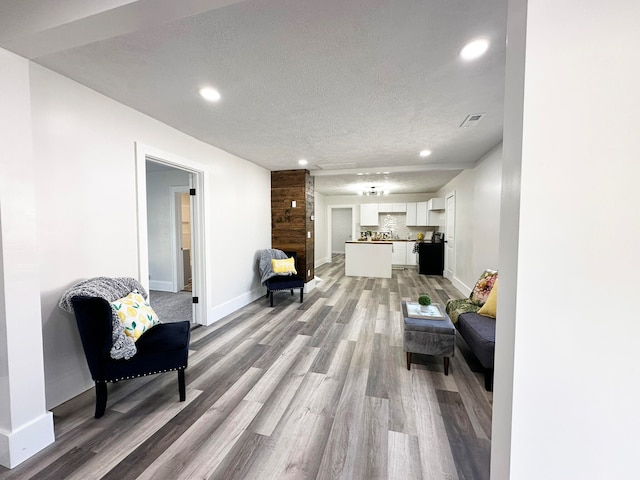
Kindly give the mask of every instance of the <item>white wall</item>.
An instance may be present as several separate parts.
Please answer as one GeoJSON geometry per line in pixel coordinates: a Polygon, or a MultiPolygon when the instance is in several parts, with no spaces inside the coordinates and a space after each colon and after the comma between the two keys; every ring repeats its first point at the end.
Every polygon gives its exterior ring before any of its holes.
{"type": "MultiPolygon", "coordinates": [[[[506,120],[522,118],[521,151],[516,151],[518,131],[505,138],[506,164],[515,164],[507,181],[520,183],[518,211],[502,223],[508,231],[517,225],[517,263],[501,257],[501,268],[518,280],[506,303],[502,301],[502,281],[498,305],[496,382],[494,396],[493,479],[637,479],[640,448],[640,363],[638,359],[639,322],[632,306],[639,289],[638,270],[640,263],[640,190],[637,183],[640,176],[640,122],[638,118],[640,65],[638,57],[640,2],[619,0],[604,2],[592,0],[540,1],[509,0],[509,53],[521,69],[507,70],[507,88],[524,89],[523,103],[517,103],[517,95],[507,97],[506,120]],[[513,347],[513,376],[498,363],[509,340],[513,347]],[[539,235],[541,225],[554,235],[539,235]],[[503,330],[502,320],[516,323],[503,330]],[[593,235],[594,227],[608,235],[593,235]]],[[[503,200],[518,202],[517,191],[503,200]]]]}
{"type": "Polygon", "coordinates": [[[30,63],[35,169],[36,208],[39,237],[39,256],[47,404],[51,408],[89,387],[91,383],[73,318],[56,307],[61,294],[76,281],[93,276],[138,276],[135,141],[187,158],[203,171],[206,178],[205,207],[207,291],[207,322],[213,321],[262,295],[257,272],[257,251],[270,243],[270,173],[266,170],[194,139],[42,67],[30,63]]]}
{"type": "Polygon", "coordinates": [[[172,209],[172,203],[175,207],[175,194],[170,187],[189,187],[189,173],[183,170],[173,169],[169,171],[147,171],[147,214],[149,257],[149,284],[151,290],[173,291],[173,281],[175,267],[173,253],[175,247],[175,228],[180,228],[171,217],[172,211],[176,217],[179,213],[172,209]]]}
{"type": "Polygon", "coordinates": [[[502,146],[498,145],[479,160],[475,168],[463,171],[440,190],[437,196],[444,198],[448,193],[455,191],[455,256],[453,284],[463,293],[469,294],[480,275],[487,268],[498,269],[502,158],[502,146]]]}
{"type": "Polygon", "coordinates": [[[332,260],[329,250],[328,232],[327,217],[328,214],[326,202],[327,197],[324,195],[316,191],[314,195],[314,219],[314,269],[332,260]]]}
{"type": "Polygon", "coordinates": [[[35,214],[35,190],[32,179],[36,169],[32,146],[31,106],[28,63],[23,59],[0,49],[0,465],[12,468],[53,441],[54,437],[52,415],[45,410],[45,386],[43,370],[42,334],[40,316],[40,296],[37,255],[37,242],[40,237],[35,214]]]}

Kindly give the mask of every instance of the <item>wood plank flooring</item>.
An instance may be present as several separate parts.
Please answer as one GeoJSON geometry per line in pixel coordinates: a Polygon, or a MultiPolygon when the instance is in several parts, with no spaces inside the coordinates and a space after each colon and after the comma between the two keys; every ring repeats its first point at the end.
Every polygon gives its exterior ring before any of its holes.
{"type": "Polygon", "coordinates": [[[274,309],[262,298],[210,326],[193,329],[187,380],[187,401],[178,403],[177,376],[175,372],[109,385],[109,398],[104,418],[93,419],[94,394],[92,389],[53,410],[57,442],[11,471],[0,467],[0,479],[227,479],[346,479],[489,479],[492,394],[484,390],[482,372],[460,337],[448,376],[444,376],[442,358],[414,354],[411,370],[407,372],[402,344],[401,300],[415,300],[420,292],[428,292],[438,303],[463,296],[442,277],[418,275],[414,269],[394,270],[391,280],[344,277],[344,256],[335,256],[332,263],[318,268],[315,275],[322,280],[300,305],[298,295],[276,293],[274,309]]]}

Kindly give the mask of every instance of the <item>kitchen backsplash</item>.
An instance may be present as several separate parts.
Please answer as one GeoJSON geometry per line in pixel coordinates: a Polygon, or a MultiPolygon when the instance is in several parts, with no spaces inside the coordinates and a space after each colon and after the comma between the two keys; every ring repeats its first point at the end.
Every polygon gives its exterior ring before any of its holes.
{"type": "Polygon", "coordinates": [[[365,227],[357,226],[357,232],[365,231],[378,232],[383,232],[391,234],[392,238],[405,239],[410,239],[414,240],[417,238],[417,234],[421,232],[425,235],[425,240],[430,240],[432,233],[438,231],[438,227],[406,227],[406,214],[402,213],[389,213],[387,214],[380,214],[379,219],[379,225],[375,227],[365,227]]]}

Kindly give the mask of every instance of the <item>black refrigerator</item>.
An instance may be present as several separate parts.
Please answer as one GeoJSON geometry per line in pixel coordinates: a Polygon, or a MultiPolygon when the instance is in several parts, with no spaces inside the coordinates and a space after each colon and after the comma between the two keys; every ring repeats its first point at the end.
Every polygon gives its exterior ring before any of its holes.
{"type": "Polygon", "coordinates": [[[418,258],[419,274],[432,275],[443,275],[444,267],[444,243],[442,242],[422,242],[418,243],[418,258]]]}

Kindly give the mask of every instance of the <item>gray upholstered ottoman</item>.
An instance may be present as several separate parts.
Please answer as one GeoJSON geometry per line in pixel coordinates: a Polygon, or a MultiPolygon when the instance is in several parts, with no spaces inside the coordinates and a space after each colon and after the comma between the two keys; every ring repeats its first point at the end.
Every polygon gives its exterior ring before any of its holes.
{"type": "Polygon", "coordinates": [[[403,322],[403,348],[407,355],[407,369],[410,370],[411,358],[411,353],[417,353],[444,357],[444,373],[448,376],[449,364],[449,358],[454,356],[455,351],[456,331],[454,326],[442,307],[443,306],[437,305],[442,315],[442,318],[411,318],[415,315],[410,315],[408,311],[406,302],[402,300],[403,322]]]}

